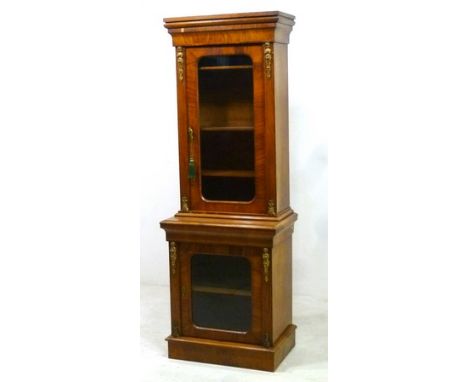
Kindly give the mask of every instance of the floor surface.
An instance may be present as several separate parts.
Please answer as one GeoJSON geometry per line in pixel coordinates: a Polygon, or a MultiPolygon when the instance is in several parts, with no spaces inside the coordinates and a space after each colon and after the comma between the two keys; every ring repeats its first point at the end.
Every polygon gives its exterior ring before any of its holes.
{"type": "Polygon", "coordinates": [[[298,327],[296,333],[296,346],[290,353],[274,373],[223,366],[168,359],[167,354],[167,344],[164,339],[170,334],[169,287],[141,285],[141,382],[240,382],[268,382],[272,381],[311,382],[327,382],[327,301],[308,296],[294,296],[293,302],[294,306],[293,311],[294,322],[298,327]]]}

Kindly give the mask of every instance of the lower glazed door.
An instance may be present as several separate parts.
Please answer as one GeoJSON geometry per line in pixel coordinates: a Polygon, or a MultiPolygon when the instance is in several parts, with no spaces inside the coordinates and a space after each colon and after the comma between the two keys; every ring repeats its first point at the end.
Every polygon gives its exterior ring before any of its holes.
{"type": "Polygon", "coordinates": [[[186,336],[219,340],[260,344],[262,339],[262,306],[262,261],[255,248],[246,248],[234,246],[224,246],[181,243],[181,296],[182,330],[186,336]]]}

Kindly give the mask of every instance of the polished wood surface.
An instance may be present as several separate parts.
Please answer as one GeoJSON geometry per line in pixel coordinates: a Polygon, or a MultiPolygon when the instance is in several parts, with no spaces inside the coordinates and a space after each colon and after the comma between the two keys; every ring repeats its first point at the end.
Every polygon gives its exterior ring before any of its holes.
{"type": "MultiPolygon", "coordinates": [[[[295,344],[295,326],[292,322],[292,235],[297,215],[289,206],[289,154],[287,45],[295,17],[280,11],[217,15],[165,18],[164,22],[175,47],[178,119],[180,194],[180,211],[159,224],[165,231],[168,244],[171,297],[171,335],[167,338],[169,357],[173,358],[274,371],[295,344]],[[216,311],[215,304],[211,309],[193,310],[202,294],[211,295],[210,301],[237,299],[248,302],[248,319],[245,326],[201,326],[197,314],[216,311]],[[203,270],[207,264],[223,264],[211,266],[212,271],[223,270],[230,259],[248,264],[249,287],[235,287],[233,283],[221,283],[193,274],[192,263],[205,256],[218,262],[201,262],[203,270]],[[218,182],[223,179],[254,182],[254,195],[252,199],[208,200],[203,189],[206,180],[218,182]],[[224,91],[223,78],[230,87],[224,91]],[[232,155],[222,159],[225,150],[232,155]]],[[[236,314],[237,304],[226,305],[236,314]]],[[[224,321],[235,316],[224,314],[224,321]]],[[[238,279],[231,274],[231,281],[238,279]]]]}
{"type": "Polygon", "coordinates": [[[202,216],[198,216],[194,213],[189,215],[181,214],[165,220],[160,223],[161,227],[166,231],[166,240],[175,242],[208,243],[252,246],[265,247],[272,247],[291,235],[293,231],[293,225],[297,218],[297,214],[292,212],[281,220],[267,219],[269,218],[250,219],[243,216],[242,219],[237,218],[233,218],[229,215],[213,217],[209,215],[202,216]]]}
{"type": "Polygon", "coordinates": [[[274,343],[281,334],[292,322],[292,238],[290,236],[273,247],[272,262],[272,280],[271,284],[272,288],[272,339],[274,343]]]}
{"type": "Polygon", "coordinates": [[[277,211],[281,211],[289,208],[290,204],[289,189],[289,124],[288,101],[288,69],[287,45],[274,43],[274,54],[275,58],[274,67],[274,101],[275,119],[274,123],[275,129],[275,156],[276,166],[275,171],[276,203],[277,211]]]}
{"type": "MultiPolygon", "coordinates": [[[[243,20],[247,20],[251,19],[254,20],[257,18],[271,17],[272,19],[277,21],[279,17],[286,18],[290,20],[290,25],[293,25],[294,16],[280,11],[268,11],[264,12],[256,12],[240,13],[222,14],[208,15],[192,16],[180,17],[164,18],[163,21],[167,24],[179,22],[183,22],[187,23],[194,22],[198,22],[208,20],[217,20],[220,22],[226,22],[234,20],[232,19],[243,20]]],[[[234,24],[239,24],[239,21],[235,21],[234,24]]]]}
{"type": "Polygon", "coordinates": [[[295,325],[289,325],[272,347],[266,348],[262,346],[224,341],[220,341],[189,337],[176,337],[170,336],[166,339],[169,345],[168,347],[169,357],[182,360],[203,362],[268,371],[274,371],[295,345],[295,325]]]}
{"type": "Polygon", "coordinates": [[[271,12],[240,13],[225,15],[217,15],[188,17],[164,18],[165,26],[172,36],[174,46],[198,46],[232,44],[262,43],[268,41],[285,43],[289,43],[289,34],[294,24],[294,16],[282,12],[275,11],[271,12]]]}

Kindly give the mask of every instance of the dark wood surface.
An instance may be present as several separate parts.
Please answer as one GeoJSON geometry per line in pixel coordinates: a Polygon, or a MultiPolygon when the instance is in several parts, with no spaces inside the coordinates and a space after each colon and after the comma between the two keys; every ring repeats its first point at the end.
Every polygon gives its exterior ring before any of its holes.
{"type": "MultiPolygon", "coordinates": [[[[288,84],[287,73],[287,45],[295,17],[278,11],[235,14],[168,18],[163,20],[176,49],[177,102],[178,110],[179,164],[181,209],[175,216],[160,222],[169,243],[169,261],[171,296],[171,318],[172,334],[168,338],[169,357],[174,358],[273,371],[295,344],[295,327],[292,322],[292,233],[297,216],[289,206],[288,84]],[[194,322],[192,303],[200,296],[191,291],[251,299],[251,323],[247,331],[197,326],[194,322]],[[248,260],[250,272],[250,288],[235,288],[229,283],[222,285],[192,279],[191,258],[201,254],[210,256],[239,257],[248,260]],[[202,195],[202,178],[228,177],[235,179],[252,179],[255,183],[255,197],[250,201],[208,201],[202,195]],[[221,164],[216,161],[218,153],[205,144],[203,150],[206,167],[202,168],[201,155],[201,134],[230,134],[229,143],[237,138],[239,147],[253,135],[254,157],[249,156],[249,143],[221,164]],[[230,81],[238,98],[220,97],[216,93],[205,95],[202,111],[200,108],[200,77],[223,75],[228,72],[240,80],[230,81]],[[236,56],[235,60],[213,66],[212,56],[236,56]],[[189,157],[194,158],[196,173],[194,179],[189,179],[189,157]],[[272,49],[271,70],[267,76],[266,46],[272,49]],[[237,166],[225,168],[223,163],[231,163],[237,157],[245,159],[237,166]],[[251,81],[253,88],[253,100],[243,88],[251,81]],[[218,106],[223,102],[230,110],[225,116],[218,106]],[[253,72],[251,77],[244,77],[248,70],[253,72]],[[194,133],[190,142],[189,126],[194,133]],[[199,67],[199,60],[209,55],[199,67]]],[[[209,92],[213,83],[202,88],[209,92]]]]}

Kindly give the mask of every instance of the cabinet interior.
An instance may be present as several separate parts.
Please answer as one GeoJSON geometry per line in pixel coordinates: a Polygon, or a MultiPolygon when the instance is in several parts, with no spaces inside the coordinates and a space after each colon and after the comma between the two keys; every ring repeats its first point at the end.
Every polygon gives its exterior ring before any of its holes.
{"type": "Polygon", "coordinates": [[[198,63],[199,109],[200,130],[201,180],[201,189],[203,197],[208,200],[242,201],[247,202],[253,200],[255,196],[255,158],[254,135],[253,102],[253,67],[251,58],[246,55],[227,55],[223,56],[206,56],[201,58],[198,63]]]}
{"type": "Polygon", "coordinates": [[[244,332],[248,331],[251,325],[252,315],[251,286],[251,267],[248,259],[240,256],[230,256],[203,254],[196,254],[191,257],[191,282],[192,304],[192,320],[195,325],[202,327],[244,332]]]}

